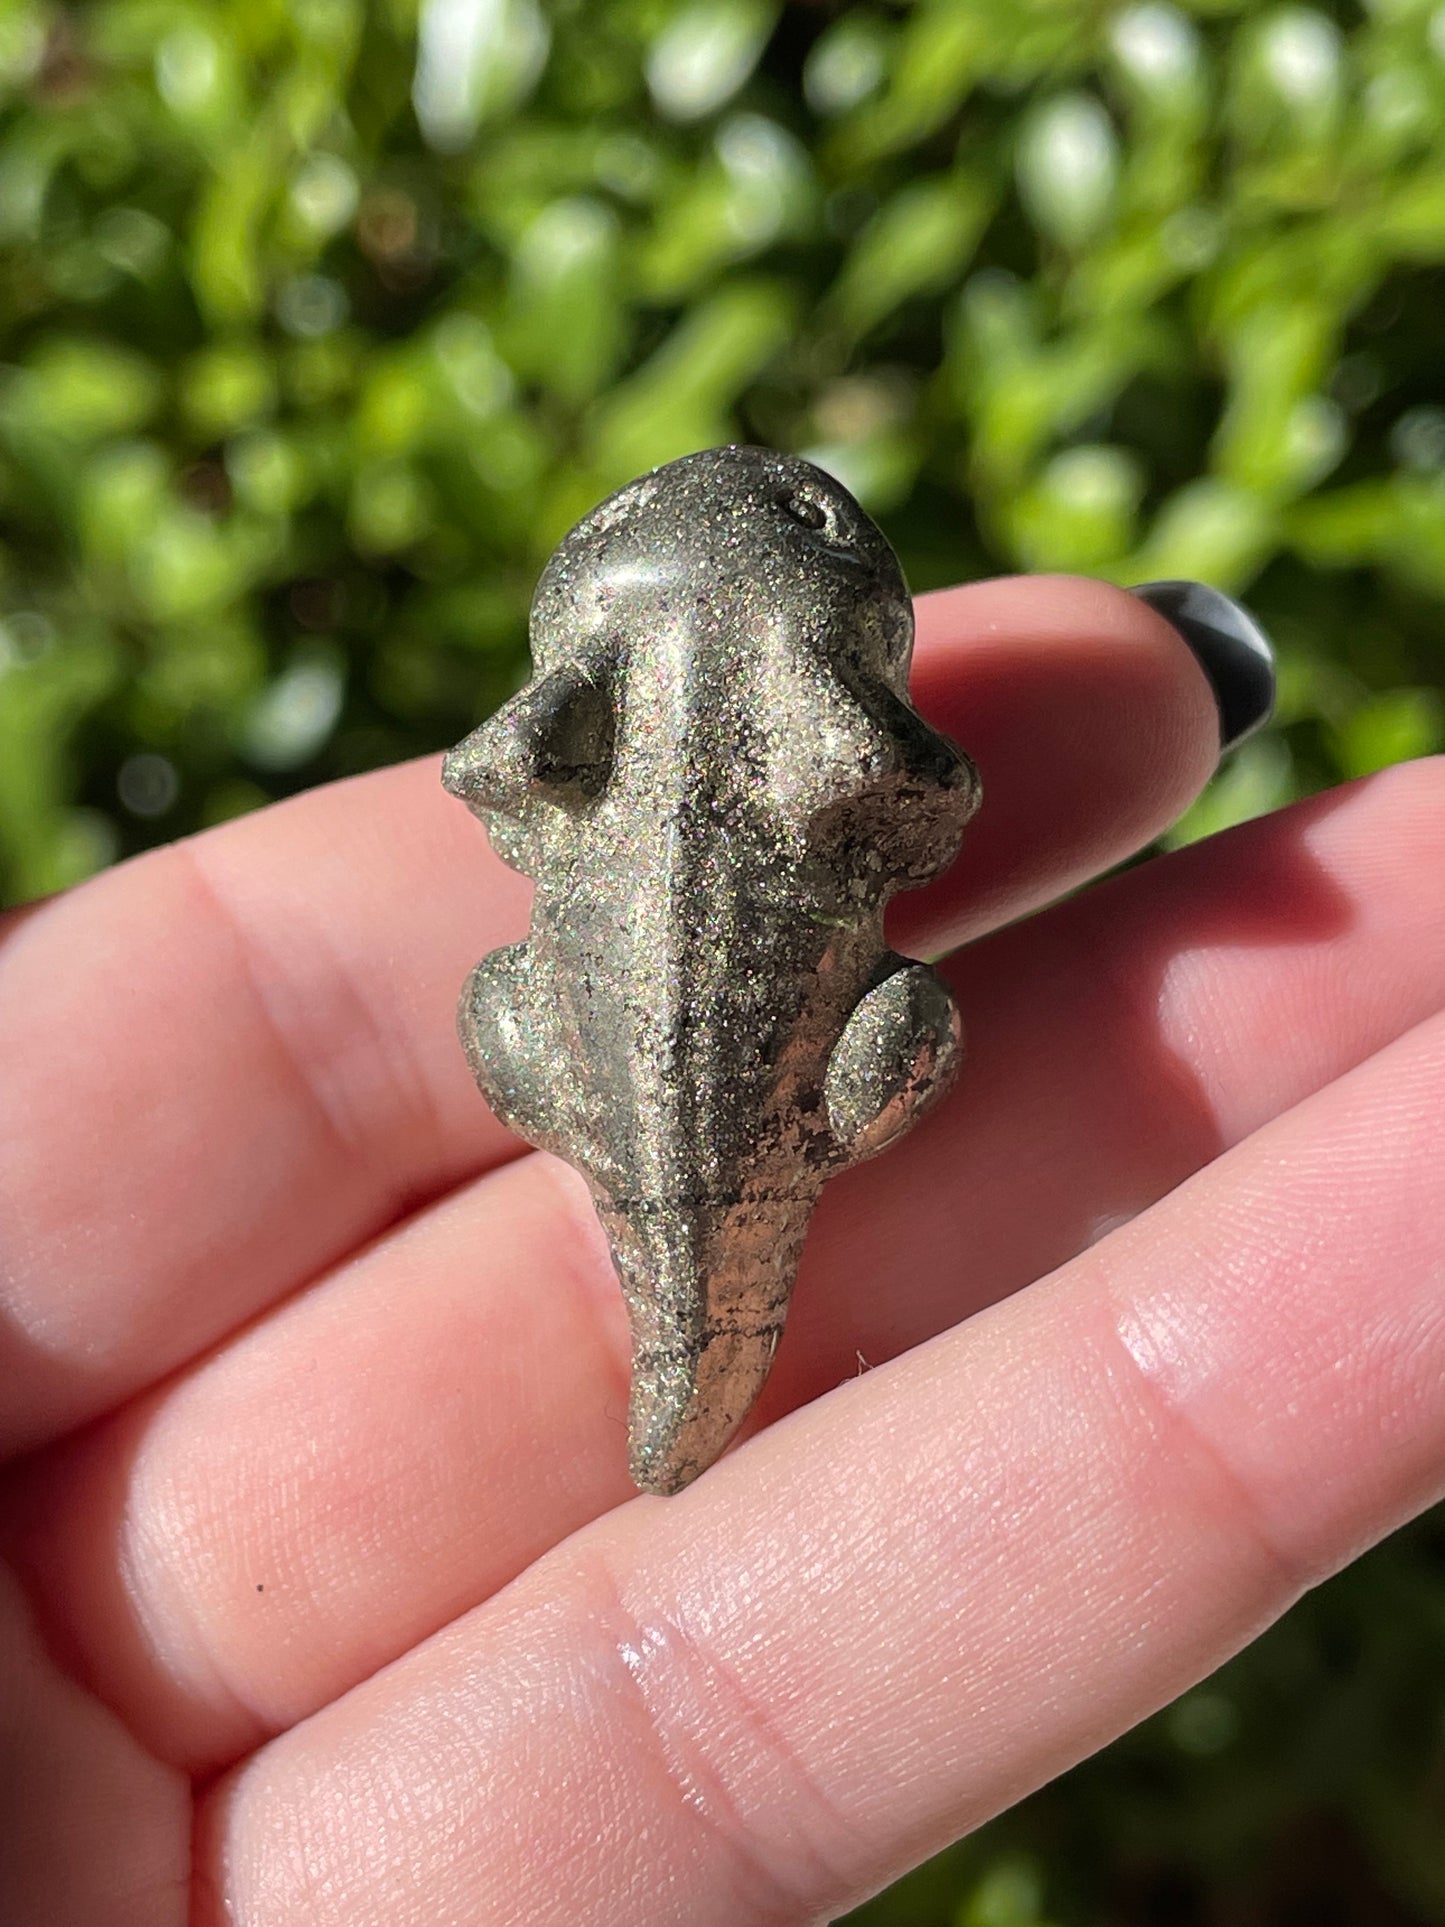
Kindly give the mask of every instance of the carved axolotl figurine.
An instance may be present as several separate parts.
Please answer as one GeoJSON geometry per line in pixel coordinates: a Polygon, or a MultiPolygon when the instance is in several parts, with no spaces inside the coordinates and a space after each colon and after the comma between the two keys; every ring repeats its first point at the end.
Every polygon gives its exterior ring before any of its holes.
{"type": "Polygon", "coordinates": [[[504,1124],[584,1173],[609,1240],[632,1324],[630,1464],[637,1485],[652,1492],[676,1492],[717,1459],[751,1408],[773,1361],[813,1203],[827,1178],[894,1141],[950,1084],[961,1056],[958,1011],[937,973],[886,948],[882,920],[888,896],[929,880],[950,862],[979,796],[973,764],[913,711],[906,694],[914,621],[900,566],[882,534],[839,483],[805,461],[750,447],[726,447],[679,459],[624,487],[572,529],[543,571],[532,609],[533,680],[445,759],[443,782],[485,822],[499,856],[537,883],[530,939],[486,956],[469,977],[460,1006],[460,1035],[479,1086],[504,1124]]]}

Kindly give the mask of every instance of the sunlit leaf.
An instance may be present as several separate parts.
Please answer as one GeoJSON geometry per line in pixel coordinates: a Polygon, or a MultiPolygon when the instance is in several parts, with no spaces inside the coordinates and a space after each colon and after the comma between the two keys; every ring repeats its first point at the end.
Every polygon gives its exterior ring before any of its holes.
{"type": "Polygon", "coordinates": [[[915,295],[942,290],[957,281],[969,260],[992,206],[989,192],[981,182],[967,175],[954,174],[909,184],[891,199],[863,232],[829,297],[829,304],[849,333],[859,336],[915,295]]]}
{"type": "Polygon", "coordinates": [[[1100,102],[1088,94],[1074,91],[1046,103],[1026,119],[1020,133],[1017,163],[1019,194],[1042,233],[1068,247],[1077,247],[1090,238],[1106,220],[1113,204],[1119,166],[1117,137],[1111,120],[1100,102]]]}
{"type": "Polygon", "coordinates": [[[646,66],[647,82],[659,110],[669,118],[686,122],[704,117],[729,101],[752,72],[774,23],[777,8],[767,0],[690,0],[668,19],[649,51],[646,66]]]}

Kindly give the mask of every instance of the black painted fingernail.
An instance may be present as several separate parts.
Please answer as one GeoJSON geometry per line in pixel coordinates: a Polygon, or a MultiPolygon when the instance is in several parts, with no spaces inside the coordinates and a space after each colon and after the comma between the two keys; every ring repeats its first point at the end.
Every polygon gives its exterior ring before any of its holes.
{"type": "Polygon", "coordinates": [[[1212,685],[1220,715],[1221,752],[1231,749],[1267,722],[1274,705],[1276,686],[1274,653],[1265,632],[1245,607],[1217,589],[1196,581],[1168,580],[1137,585],[1131,591],[1172,624],[1189,646],[1212,685]]]}

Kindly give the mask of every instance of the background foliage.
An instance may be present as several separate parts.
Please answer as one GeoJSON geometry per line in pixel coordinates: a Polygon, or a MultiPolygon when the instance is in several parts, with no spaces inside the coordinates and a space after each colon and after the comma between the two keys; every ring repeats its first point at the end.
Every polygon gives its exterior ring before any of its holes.
{"type": "MultiPolygon", "coordinates": [[[[1281,645],[1280,724],[1237,756],[1176,835],[1197,835],[1321,784],[1439,746],[1445,605],[1445,4],[1379,0],[1369,9],[1157,0],[932,0],[868,6],[701,0],[118,0],[87,7],[0,0],[0,894],[14,900],[60,886],[119,856],[314,782],[455,740],[520,678],[530,583],[557,535],[604,491],[680,451],[740,437],[805,451],[836,471],[883,520],[918,588],[1008,569],[1076,569],[1119,579],[1195,575],[1247,594],[1281,645]]],[[[1445,1922],[1445,1532],[1437,1519],[1398,1539],[1314,1598],[1207,1687],[864,1911],[875,1924],[1445,1922]]]]}

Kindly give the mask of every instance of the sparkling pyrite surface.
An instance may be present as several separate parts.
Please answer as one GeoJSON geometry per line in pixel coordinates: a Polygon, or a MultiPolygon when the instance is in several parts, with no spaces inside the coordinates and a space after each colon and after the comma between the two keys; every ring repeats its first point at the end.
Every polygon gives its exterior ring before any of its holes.
{"type": "Polygon", "coordinates": [[[890,952],[882,938],[885,901],[946,867],[979,795],[972,763],[917,715],[906,697],[914,621],[900,566],[879,530],[838,482],[799,458],[730,446],[676,460],[613,494],[565,537],[542,574],[531,613],[532,681],[446,758],[443,782],[485,822],[499,856],[537,883],[529,940],[487,955],[467,980],[460,1011],[461,1040],[482,1091],[505,1124],[584,1173],[610,1244],[632,1325],[630,1465],[638,1486],[676,1492],[719,1457],[761,1390],[778,1343],[811,1210],[826,1179],[893,1141],[947,1088],[960,1060],[960,1025],[951,995],[933,969],[890,952]]]}

